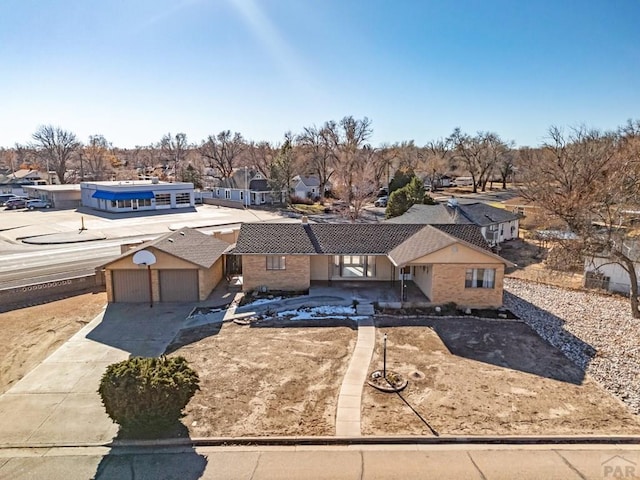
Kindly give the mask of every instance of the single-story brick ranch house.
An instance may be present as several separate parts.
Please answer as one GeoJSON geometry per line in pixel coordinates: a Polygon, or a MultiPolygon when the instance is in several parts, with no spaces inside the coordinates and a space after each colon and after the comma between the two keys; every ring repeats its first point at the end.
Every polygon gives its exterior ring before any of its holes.
{"type": "Polygon", "coordinates": [[[475,225],[365,224],[309,224],[304,222],[300,224],[282,223],[248,223],[242,225],[233,254],[242,256],[243,290],[306,291],[314,281],[332,282],[355,281],[380,281],[397,282],[402,272],[428,297],[425,301],[437,305],[451,302],[471,308],[498,307],[503,304],[503,279],[505,266],[513,266],[510,262],[492,252],[479,227],[475,225]]]}

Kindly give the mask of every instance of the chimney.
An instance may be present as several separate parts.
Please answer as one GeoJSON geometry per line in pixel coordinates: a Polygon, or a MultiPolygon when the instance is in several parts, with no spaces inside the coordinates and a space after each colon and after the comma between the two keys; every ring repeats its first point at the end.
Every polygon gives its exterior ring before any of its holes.
{"type": "Polygon", "coordinates": [[[308,217],[305,215],[303,215],[301,219],[302,224],[308,224],[308,217]]]}

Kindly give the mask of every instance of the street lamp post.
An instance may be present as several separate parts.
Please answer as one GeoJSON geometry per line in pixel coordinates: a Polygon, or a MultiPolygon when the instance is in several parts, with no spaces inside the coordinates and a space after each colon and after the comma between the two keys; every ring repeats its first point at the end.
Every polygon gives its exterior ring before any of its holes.
{"type": "Polygon", "coordinates": [[[249,190],[248,175],[248,168],[249,167],[245,166],[245,194],[244,192],[245,198],[245,208],[247,208],[249,204],[248,201],[249,190]]]}

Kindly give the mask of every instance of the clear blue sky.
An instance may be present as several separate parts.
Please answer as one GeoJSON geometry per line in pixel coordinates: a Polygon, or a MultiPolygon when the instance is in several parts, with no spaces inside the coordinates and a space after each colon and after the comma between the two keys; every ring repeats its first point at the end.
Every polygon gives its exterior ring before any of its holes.
{"type": "Polygon", "coordinates": [[[640,116],[640,0],[479,0],[475,1],[369,0],[1,0],[0,5],[0,147],[27,142],[39,124],[53,124],[75,132],[83,142],[92,134],[102,134],[116,146],[128,147],[156,142],[166,133],[185,132],[192,143],[225,129],[242,132],[246,139],[280,141],[284,132],[350,115],[373,119],[373,145],[412,139],[419,145],[449,134],[456,125],[469,133],[490,130],[520,145],[539,145],[550,125],[573,126],[583,124],[608,130],[640,116]]]}

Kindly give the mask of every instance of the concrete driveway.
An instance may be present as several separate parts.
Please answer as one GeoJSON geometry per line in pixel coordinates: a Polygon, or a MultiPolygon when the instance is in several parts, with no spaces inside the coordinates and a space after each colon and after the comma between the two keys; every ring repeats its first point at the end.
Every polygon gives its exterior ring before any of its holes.
{"type": "Polygon", "coordinates": [[[16,446],[70,445],[99,444],[111,441],[118,431],[118,426],[107,417],[97,391],[101,376],[109,364],[135,356],[157,356],[163,353],[165,348],[181,328],[193,304],[155,305],[152,309],[146,304],[119,304],[110,306],[4,394],[0,398],[0,447],[16,446]]]}

